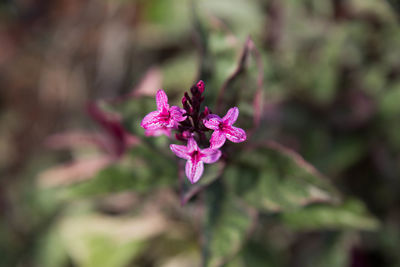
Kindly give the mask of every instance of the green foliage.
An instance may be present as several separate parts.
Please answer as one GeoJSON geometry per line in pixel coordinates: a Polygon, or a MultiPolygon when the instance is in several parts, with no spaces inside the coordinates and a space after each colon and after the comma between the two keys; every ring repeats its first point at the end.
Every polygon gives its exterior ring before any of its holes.
{"type": "Polygon", "coordinates": [[[87,245],[90,249],[87,263],[80,264],[83,266],[88,267],[93,267],[97,266],[102,267],[121,267],[126,266],[129,261],[137,254],[140,252],[141,247],[143,244],[130,243],[121,245],[113,242],[109,238],[98,236],[100,237],[94,237],[89,239],[87,245]]]}
{"type": "Polygon", "coordinates": [[[224,192],[222,184],[219,181],[208,188],[207,193],[207,199],[208,207],[204,229],[206,238],[206,243],[203,249],[203,260],[206,266],[212,267],[219,266],[229,260],[240,250],[252,224],[252,215],[248,210],[230,195],[224,192]]]}
{"type": "Polygon", "coordinates": [[[229,184],[234,192],[250,204],[263,211],[273,211],[290,210],[301,207],[314,202],[334,202],[338,200],[338,194],[331,184],[314,169],[296,155],[288,151],[283,151],[277,150],[275,146],[265,147],[249,150],[241,154],[232,165],[227,168],[224,174],[224,181],[229,184]]]}
{"type": "Polygon", "coordinates": [[[135,218],[108,218],[100,215],[90,214],[89,216],[81,215],[71,215],[60,223],[57,230],[60,234],[69,257],[80,266],[90,267],[99,266],[121,267],[125,266],[141,253],[146,245],[145,239],[150,237],[159,231],[159,228],[152,218],[147,217],[141,219],[135,218]],[[134,226],[143,228],[141,232],[131,231],[134,226]],[[75,227],[76,223],[79,223],[80,227],[75,227]],[[152,229],[148,228],[155,227],[152,229]]]}
{"type": "Polygon", "coordinates": [[[339,205],[335,205],[317,204],[308,206],[303,209],[289,212],[281,214],[283,221],[295,229],[311,230],[322,229],[353,229],[376,230],[379,224],[377,220],[369,215],[368,215],[366,210],[362,203],[352,200],[354,201],[348,201],[339,205]]]}
{"type": "Polygon", "coordinates": [[[72,197],[81,196],[88,196],[106,194],[132,190],[136,192],[144,193],[165,186],[170,185],[175,183],[177,170],[175,162],[171,157],[167,157],[162,154],[157,152],[156,148],[151,145],[142,145],[132,149],[131,154],[123,164],[113,165],[102,170],[96,176],[91,179],[72,186],[66,190],[66,194],[72,197]]]}

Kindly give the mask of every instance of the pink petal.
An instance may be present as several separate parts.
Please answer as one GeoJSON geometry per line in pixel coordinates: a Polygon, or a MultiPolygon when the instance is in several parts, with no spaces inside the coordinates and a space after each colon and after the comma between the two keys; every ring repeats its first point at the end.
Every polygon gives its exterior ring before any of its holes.
{"type": "Polygon", "coordinates": [[[226,137],[226,138],[235,143],[239,143],[245,141],[246,139],[246,134],[244,130],[240,128],[232,126],[228,127],[227,126],[224,130],[226,137]]]}
{"type": "Polygon", "coordinates": [[[164,127],[162,128],[151,130],[149,129],[145,130],[145,135],[148,136],[158,136],[165,135],[169,137],[171,137],[171,128],[168,128],[164,127]]]}
{"type": "Polygon", "coordinates": [[[186,113],[186,111],[185,110],[180,108],[176,106],[172,106],[170,109],[170,115],[171,119],[172,119],[178,122],[184,121],[186,118],[187,117],[182,115],[186,113]]]}
{"type": "Polygon", "coordinates": [[[230,108],[227,113],[222,119],[222,120],[225,124],[230,126],[234,124],[236,121],[238,117],[239,113],[239,109],[236,107],[232,107],[234,108],[230,108]]]}
{"type": "Polygon", "coordinates": [[[201,150],[201,154],[203,154],[202,158],[200,159],[205,163],[210,164],[215,162],[218,161],[221,155],[221,151],[219,150],[208,148],[206,149],[201,150]]]}
{"type": "Polygon", "coordinates": [[[192,137],[188,139],[187,148],[190,153],[194,151],[198,151],[199,149],[199,148],[196,142],[193,137],[192,137]]]}
{"type": "Polygon", "coordinates": [[[168,98],[166,94],[163,90],[158,90],[156,96],[157,109],[160,111],[168,110],[169,109],[168,98]]]}
{"type": "Polygon", "coordinates": [[[177,156],[181,158],[189,160],[190,158],[190,154],[187,147],[185,146],[172,144],[171,143],[170,148],[176,155],[177,156]]]}
{"type": "Polygon", "coordinates": [[[193,184],[197,182],[200,178],[202,175],[204,169],[204,165],[202,161],[192,162],[192,160],[188,160],[186,163],[185,170],[186,175],[191,183],[193,184]]]}
{"type": "Polygon", "coordinates": [[[158,111],[154,111],[152,112],[151,112],[144,117],[141,123],[141,127],[142,127],[147,130],[154,130],[163,127],[164,123],[159,117],[160,112],[158,111]]]}
{"type": "Polygon", "coordinates": [[[174,130],[178,129],[178,122],[170,118],[169,117],[169,121],[166,123],[165,127],[169,128],[170,129],[176,129],[174,130]]]}
{"type": "Polygon", "coordinates": [[[213,114],[209,114],[203,121],[203,123],[208,129],[217,130],[218,130],[221,123],[222,123],[222,119],[217,115],[213,114]]]}
{"type": "Polygon", "coordinates": [[[226,139],[225,135],[222,131],[218,130],[215,130],[212,135],[210,141],[210,148],[215,149],[217,149],[224,145],[226,139]]]}

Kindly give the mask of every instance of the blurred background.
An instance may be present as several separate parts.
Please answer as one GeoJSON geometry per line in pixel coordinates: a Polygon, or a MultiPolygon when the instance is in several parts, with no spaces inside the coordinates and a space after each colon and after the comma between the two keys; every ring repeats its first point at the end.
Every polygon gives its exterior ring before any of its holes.
{"type": "Polygon", "coordinates": [[[400,50],[399,5],[397,1],[351,0],[196,0],[86,0],[4,0],[0,5],[0,266],[70,267],[179,266],[400,266],[400,50]],[[224,148],[225,159],[214,165],[208,165],[200,184],[193,186],[180,183],[183,165],[169,150],[168,144],[178,142],[164,137],[146,137],[139,125],[144,115],[155,109],[154,92],[162,88],[167,92],[171,104],[180,104],[181,95],[200,79],[206,82],[206,104],[222,117],[230,106],[238,106],[240,110],[238,125],[248,131],[248,141],[242,144],[228,145],[224,148]]]}

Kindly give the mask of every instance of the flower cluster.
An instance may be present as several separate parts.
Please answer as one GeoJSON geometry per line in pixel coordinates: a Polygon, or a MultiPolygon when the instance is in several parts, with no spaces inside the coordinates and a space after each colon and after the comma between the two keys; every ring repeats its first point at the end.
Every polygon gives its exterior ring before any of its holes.
{"type": "Polygon", "coordinates": [[[208,107],[205,107],[203,111],[200,111],[201,105],[204,100],[203,92],[205,88],[204,82],[200,80],[196,85],[192,86],[190,90],[191,96],[185,91],[182,101],[183,108],[168,105],[168,96],[163,90],[159,90],[156,95],[157,110],[149,113],[142,120],[141,125],[145,130],[146,136],[158,136],[164,134],[171,137],[171,130],[176,130],[175,139],[181,141],[188,143],[185,145],[170,144],[170,149],[180,158],[187,160],[185,170],[186,175],[191,183],[195,183],[201,178],[204,168],[204,163],[210,164],[218,161],[221,156],[221,151],[219,150],[224,144],[227,139],[235,143],[246,141],[246,134],[243,129],[233,126],[239,116],[239,111],[237,107],[230,108],[225,116],[221,118],[217,115],[212,113],[208,107]],[[206,133],[213,130],[209,142],[206,133]],[[199,145],[205,148],[200,148],[199,145]]]}

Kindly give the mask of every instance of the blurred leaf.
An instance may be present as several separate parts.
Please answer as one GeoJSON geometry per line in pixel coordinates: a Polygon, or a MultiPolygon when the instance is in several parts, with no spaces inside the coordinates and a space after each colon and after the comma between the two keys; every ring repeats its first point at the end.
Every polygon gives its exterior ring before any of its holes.
{"type": "Polygon", "coordinates": [[[192,53],[190,54],[183,54],[165,62],[162,67],[163,81],[163,86],[169,90],[173,88],[177,88],[179,93],[182,93],[190,88],[194,82],[196,78],[197,65],[198,61],[194,54],[192,53]]]}
{"type": "Polygon", "coordinates": [[[204,231],[205,231],[206,238],[203,250],[203,261],[206,267],[210,267],[221,266],[232,258],[241,248],[251,228],[254,215],[242,205],[238,203],[235,199],[223,192],[223,185],[218,181],[208,187],[206,192],[207,200],[207,208],[208,206],[204,231]]]}
{"type": "Polygon", "coordinates": [[[326,35],[326,29],[324,25],[318,24],[306,20],[303,25],[305,33],[301,36],[302,43],[293,48],[297,51],[293,59],[295,64],[290,65],[286,75],[288,75],[287,86],[289,90],[295,90],[296,96],[303,98],[307,98],[320,104],[326,105],[335,99],[334,97],[337,92],[338,75],[338,65],[346,52],[343,48],[345,46],[346,32],[341,29],[332,30],[330,35],[326,35]]]}
{"type": "Polygon", "coordinates": [[[282,256],[275,248],[271,247],[265,248],[263,244],[250,241],[244,246],[242,250],[234,259],[223,266],[226,267],[231,267],[254,266],[261,266],[265,267],[282,266],[286,266],[282,263],[286,260],[282,256]]]}
{"type": "Polygon", "coordinates": [[[43,187],[49,187],[67,185],[79,182],[90,179],[98,173],[102,169],[106,167],[112,163],[112,161],[109,157],[105,156],[92,157],[94,158],[78,160],[64,164],[55,166],[45,170],[38,175],[39,184],[43,187]]]}
{"type": "Polygon", "coordinates": [[[378,65],[373,65],[365,70],[365,72],[363,75],[365,83],[367,88],[366,89],[370,95],[374,95],[372,96],[377,97],[383,92],[385,88],[386,79],[385,78],[385,70],[384,66],[378,65]]]}
{"type": "Polygon", "coordinates": [[[324,240],[322,248],[320,252],[314,257],[310,257],[309,260],[310,266],[329,267],[340,267],[349,265],[351,254],[349,252],[356,241],[354,235],[355,234],[349,234],[343,233],[345,234],[340,234],[335,238],[331,238],[335,240],[324,240]]]}
{"type": "Polygon", "coordinates": [[[216,112],[221,115],[231,107],[236,106],[244,106],[243,110],[249,112],[241,112],[241,120],[246,121],[252,121],[253,125],[247,125],[247,128],[259,126],[261,112],[263,104],[263,96],[262,96],[264,84],[264,69],[261,55],[259,51],[256,47],[252,39],[248,37],[243,48],[239,61],[233,73],[226,79],[219,92],[216,105],[216,112]],[[252,58],[254,60],[253,64],[248,64],[252,58]]]}
{"type": "Polygon", "coordinates": [[[212,21],[211,16],[216,17],[220,19],[226,23],[228,27],[234,31],[234,34],[240,38],[245,38],[248,34],[256,35],[263,30],[263,19],[261,11],[256,1],[234,0],[221,0],[217,1],[209,0],[199,0],[198,3],[199,9],[207,16],[205,19],[207,22],[212,21]]]}
{"type": "Polygon", "coordinates": [[[366,151],[366,145],[364,140],[358,136],[353,138],[349,137],[343,140],[336,138],[330,146],[329,152],[324,157],[319,159],[314,160],[319,163],[318,166],[329,174],[334,175],[344,171],[347,168],[351,166],[361,159],[365,155],[366,151]]]}
{"type": "Polygon", "coordinates": [[[375,230],[379,225],[378,221],[367,212],[364,206],[361,202],[354,200],[350,200],[340,205],[333,205],[319,204],[311,205],[299,210],[286,212],[282,214],[283,221],[295,229],[309,230],[326,229],[348,229],[375,230]]]}
{"type": "Polygon", "coordinates": [[[390,1],[384,1],[364,0],[352,0],[352,4],[353,4],[355,9],[359,11],[369,12],[373,12],[373,14],[379,15],[379,17],[389,21],[394,19],[395,18],[394,13],[391,9],[390,5],[387,3],[389,2],[393,3],[395,1],[388,0],[390,1]]]}
{"type": "Polygon", "coordinates": [[[398,252],[398,244],[400,244],[400,229],[399,229],[397,224],[395,223],[387,223],[389,224],[385,224],[383,228],[382,226],[382,231],[378,234],[378,238],[379,246],[381,246],[384,251],[388,254],[391,259],[393,259],[394,265],[399,265],[400,263],[400,255],[398,252]]]}
{"type": "MultiPolygon", "coordinates": [[[[146,252],[141,257],[145,259],[150,257],[153,262],[153,266],[168,267],[184,267],[188,266],[199,267],[201,266],[201,255],[197,238],[193,234],[191,227],[191,225],[186,225],[178,222],[171,225],[165,233],[151,241],[151,245],[147,246],[146,252]]],[[[138,266],[142,266],[139,263],[138,266]]]]}
{"type": "Polygon", "coordinates": [[[145,48],[154,47],[164,47],[171,44],[180,44],[183,38],[185,38],[190,30],[189,1],[184,2],[177,0],[154,0],[150,1],[143,1],[143,9],[141,12],[144,20],[139,25],[137,42],[145,48]]]}
{"type": "Polygon", "coordinates": [[[400,113],[400,107],[398,104],[400,100],[400,84],[399,82],[387,89],[386,93],[382,95],[379,102],[379,106],[380,112],[383,116],[387,118],[394,117],[398,117],[400,113]]]}
{"type": "Polygon", "coordinates": [[[172,184],[177,182],[177,175],[176,162],[156,150],[148,145],[140,145],[131,150],[131,157],[125,159],[126,162],[121,161],[120,163],[106,168],[100,171],[93,179],[71,186],[65,190],[68,196],[88,196],[116,192],[131,190],[138,192],[146,192],[152,189],[172,184]]]}
{"type": "Polygon", "coordinates": [[[127,265],[142,249],[144,244],[140,242],[134,242],[126,244],[121,245],[114,243],[112,239],[105,237],[99,236],[95,236],[88,239],[88,248],[90,249],[89,254],[88,262],[82,264],[82,267],[122,267],[127,265]]]}
{"type": "Polygon", "coordinates": [[[243,152],[235,159],[235,163],[228,166],[224,175],[224,181],[231,186],[232,190],[250,204],[264,211],[272,211],[289,210],[303,206],[315,202],[335,202],[339,198],[338,193],[332,186],[327,179],[320,174],[315,168],[308,163],[298,154],[276,143],[270,142],[265,145],[243,152]]]}
{"type": "Polygon", "coordinates": [[[61,266],[65,266],[65,264],[68,260],[68,255],[64,244],[58,232],[52,227],[48,233],[42,237],[41,236],[41,241],[38,246],[37,251],[38,249],[36,262],[38,266],[46,267],[61,266]]]}
{"type": "Polygon", "coordinates": [[[163,232],[166,227],[166,221],[159,212],[154,212],[141,213],[140,217],[129,218],[111,217],[95,214],[68,216],[61,222],[59,230],[69,255],[78,266],[87,267],[124,267],[138,255],[146,246],[146,240],[163,232]]]}

